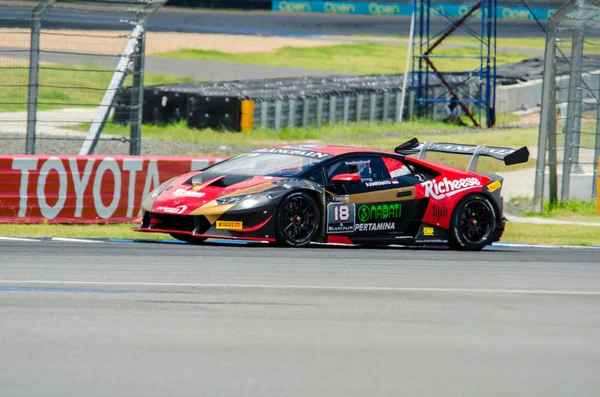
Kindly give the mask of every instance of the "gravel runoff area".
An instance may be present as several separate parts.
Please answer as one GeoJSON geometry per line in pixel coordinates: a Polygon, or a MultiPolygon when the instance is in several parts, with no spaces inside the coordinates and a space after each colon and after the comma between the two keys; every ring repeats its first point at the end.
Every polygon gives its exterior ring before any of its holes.
{"type": "MultiPolygon", "coordinates": [[[[148,55],[185,49],[194,49],[216,51],[224,51],[231,53],[272,52],[285,47],[308,47],[334,45],[346,42],[342,37],[310,37],[304,38],[272,36],[260,36],[225,34],[186,33],[169,32],[147,32],[146,51],[148,55]]],[[[87,53],[99,55],[116,55],[122,52],[114,49],[123,48],[131,32],[125,31],[97,31],[89,32],[78,30],[54,30],[42,32],[41,49],[45,51],[66,51],[78,53],[87,53]]],[[[4,49],[29,49],[29,30],[17,28],[0,28],[0,46],[4,49]]]]}

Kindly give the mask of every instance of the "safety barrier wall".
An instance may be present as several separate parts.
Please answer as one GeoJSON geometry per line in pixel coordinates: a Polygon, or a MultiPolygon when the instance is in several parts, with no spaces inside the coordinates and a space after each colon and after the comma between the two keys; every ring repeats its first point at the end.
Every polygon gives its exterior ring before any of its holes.
{"type": "MultiPolygon", "coordinates": [[[[357,1],[350,2],[344,1],[309,1],[287,0],[274,0],[272,4],[273,11],[277,12],[300,13],[323,13],[341,15],[411,16],[413,11],[413,2],[379,2],[357,1]]],[[[515,20],[531,20],[535,18],[546,21],[555,12],[557,8],[543,7],[531,7],[531,13],[526,7],[508,7],[499,5],[497,9],[498,19],[515,20]]],[[[451,17],[461,17],[471,9],[472,3],[465,2],[452,4],[438,3],[432,6],[431,15],[435,15],[451,17]]],[[[475,16],[482,11],[477,11],[475,16]]]]}
{"type": "Polygon", "coordinates": [[[24,155],[22,156],[0,156],[0,223],[39,223],[49,221],[59,223],[112,223],[133,221],[140,216],[139,210],[142,199],[162,183],[173,177],[187,172],[204,168],[222,159],[215,157],[98,156],[50,156],[24,155]]]}

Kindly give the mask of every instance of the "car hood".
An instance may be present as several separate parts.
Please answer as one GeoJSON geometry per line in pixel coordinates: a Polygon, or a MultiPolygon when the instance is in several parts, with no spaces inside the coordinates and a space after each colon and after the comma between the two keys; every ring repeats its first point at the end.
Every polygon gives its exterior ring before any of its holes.
{"type": "Polygon", "coordinates": [[[186,215],[201,207],[217,207],[220,205],[215,200],[219,198],[224,198],[263,192],[274,187],[273,182],[286,179],[278,177],[260,176],[226,175],[203,172],[183,175],[174,179],[158,196],[154,201],[152,207],[152,212],[186,215]]]}

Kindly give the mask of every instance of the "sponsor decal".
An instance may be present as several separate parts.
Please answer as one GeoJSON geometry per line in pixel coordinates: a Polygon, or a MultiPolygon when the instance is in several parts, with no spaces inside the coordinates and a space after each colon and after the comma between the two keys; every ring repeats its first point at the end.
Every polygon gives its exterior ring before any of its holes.
{"type": "Polygon", "coordinates": [[[441,218],[447,218],[449,214],[449,211],[447,207],[443,205],[437,205],[433,204],[432,207],[432,214],[437,220],[439,222],[441,218]]]}
{"type": "Polygon", "coordinates": [[[434,234],[435,232],[433,227],[424,227],[423,230],[423,235],[426,236],[434,236],[434,234]]]}
{"type": "Polygon", "coordinates": [[[241,230],[243,227],[243,223],[240,221],[217,221],[216,224],[216,228],[218,229],[237,230],[241,230]]]}
{"type": "Polygon", "coordinates": [[[201,192],[194,191],[190,191],[185,189],[177,189],[176,191],[171,194],[176,197],[191,197],[200,198],[205,196],[205,193],[201,192]]]}
{"type": "Polygon", "coordinates": [[[201,189],[203,187],[200,185],[194,185],[192,188],[192,190],[196,191],[201,189]]]}
{"type": "Polygon", "coordinates": [[[283,154],[292,155],[313,158],[321,159],[326,158],[331,156],[328,154],[314,151],[306,150],[292,149],[280,148],[268,148],[264,149],[260,149],[253,151],[256,153],[262,153],[283,154]]]}
{"type": "Polygon", "coordinates": [[[445,239],[425,239],[427,240],[421,239],[417,239],[416,238],[415,243],[420,244],[447,244],[449,240],[445,239]]]}
{"type": "Polygon", "coordinates": [[[399,219],[401,216],[401,212],[402,206],[398,203],[390,203],[388,204],[377,204],[369,205],[365,204],[360,206],[357,211],[357,216],[359,221],[363,223],[392,219],[399,219]]]}
{"type": "Polygon", "coordinates": [[[438,200],[442,199],[446,197],[450,197],[463,191],[475,188],[481,186],[481,182],[476,178],[471,177],[467,178],[462,178],[454,180],[448,180],[445,176],[442,181],[429,180],[421,183],[421,184],[425,189],[425,197],[431,197],[438,200]]]}
{"type": "Polygon", "coordinates": [[[349,200],[349,196],[347,195],[342,195],[340,196],[333,196],[331,197],[332,201],[337,202],[348,202],[349,200]]]}
{"type": "Polygon", "coordinates": [[[331,203],[327,207],[327,232],[331,234],[338,233],[350,233],[354,231],[355,223],[355,204],[331,203]]]}
{"type": "Polygon", "coordinates": [[[501,187],[501,183],[499,181],[495,181],[493,182],[487,186],[487,189],[490,191],[488,192],[493,192],[497,190],[501,187]]]}
{"type": "Polygon", "coordinates": [[[392,181],[388,180],[384,180],[380,181],[366,182],[366,187],[386,186],[392,185],[392,181]]]}
{"type": "Polygon", "coordinates": [[[181,214],[186,211],[188,207],[185,205],[180,205],[182,206],[172,207],[160,206],[156,208],[156,211],[172,214],[181,214]]]}
{"type": "Polygon", "coordinates": [[[380,222],[378,223],[360,223],[355,225],[355,231],[363,232],[364,231],[384,231],[395,230],[395,222],[380,222]]]}

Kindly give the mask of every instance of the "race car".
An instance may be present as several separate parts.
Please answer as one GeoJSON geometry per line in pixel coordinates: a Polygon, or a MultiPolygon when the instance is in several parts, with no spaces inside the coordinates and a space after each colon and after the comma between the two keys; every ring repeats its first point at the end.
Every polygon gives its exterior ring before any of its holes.
{"type": "Polygon", "coordinates": [[[314,144],[273,146],[256,150],[236,156],[203,169],[172,178],[159,186],[143,200],[141,225],[133,230],[140,232],[163,232],[185,242],[199,243],[209,238],[263,241],[284,246],[300,247],[315,242],[366,245],[446,245],[459,250],[479,250],[501,238],[507,220],[503,217],[502,179],[499,175],[475,173],[479,156],[494,157],[508,165],[528,162],[529,152],[526,146],[518,149],[428,142],[422,143],[414,138],[389,152],[363,148],[314,144]],[[472,156],[468,169],[464,170],[424,160],[427,152],[438,152],[468,155],[472,156]]]}

